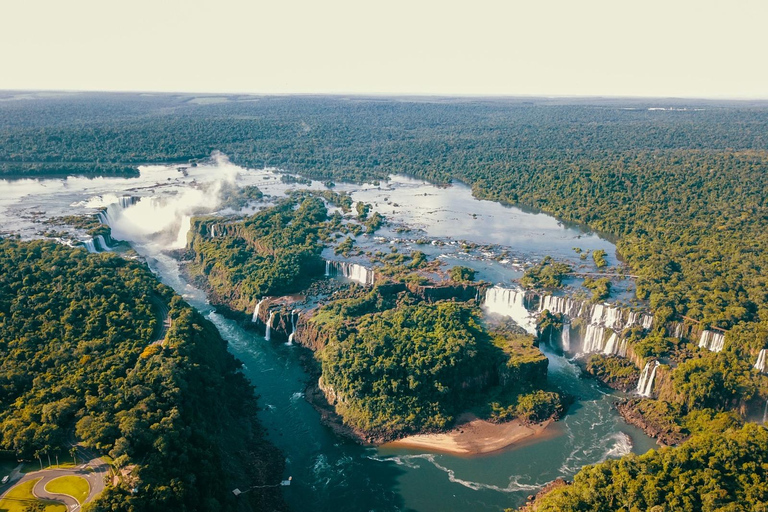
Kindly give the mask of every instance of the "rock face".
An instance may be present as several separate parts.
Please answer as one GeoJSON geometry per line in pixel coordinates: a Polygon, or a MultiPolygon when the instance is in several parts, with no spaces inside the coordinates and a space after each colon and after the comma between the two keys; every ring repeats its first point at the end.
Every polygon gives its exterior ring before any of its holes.
{"type": "Polygon", "coordinates": [[[677,445],[687,440],[690,436],[675,430],[669,425],[662,425],[661,423],[643,415],[637,405],[642,401],[639,399],[624,400],[616,404],[616,408],[627,423],[634,425],[640,428],[649,436],[657,440],[660,445],[671,446],[677,445]]]}

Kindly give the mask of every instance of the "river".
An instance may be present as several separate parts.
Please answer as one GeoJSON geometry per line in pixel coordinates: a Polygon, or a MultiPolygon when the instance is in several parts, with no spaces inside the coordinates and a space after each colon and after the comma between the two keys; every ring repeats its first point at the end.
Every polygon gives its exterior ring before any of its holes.
{"type": "MultiPolygon", "coordinates": [[[[308,379],[299,362],[300,347],[271,342],[214,312],[203,292],[191,286],[180,275],[178,263],[164,251],[178,241],[188,215],[217,210],[220,201],[212,201],[226,183],[234,186],[255,185],[274,199],[289,189],[306,187],[283,183],[273,171],[237,169],[221,155],[210,164],[182,170],[162,166],[144,167],[139,178],[60,179],[0,181],[0,219],[4,230],[30,238],[49,236],[84,239],[84,233],[69,228],[67,236],[49,231],[66,229],[43,223],[50,217],[91,213],[124,195],[146,198],[133,205],[135,215],[113,231],[128,241],[159,277],[211,320],[229,343],[230,351],[245,364],[243,371],[256,387],[262,409],[259,415],[272,440],[286,455],[286,475],[294,478],[284,494],[293,510],[366,511],[496,511],[519,505],[540,486],[557,477],[571,477],[584,465],[633,452],[642,453],[653,447],[653,441],[633,427],[625,425],[611,406],[616,396],[598,387],[594,381],[581,379],[576,365],[563,357],[549,352],[549,378],[579,399],[562,420],[552,425],[540,438],[491,455],[469,458],[404,449],[362,447],[338,436],[319,422],[319,415],[302,397],[308,379]]],[[[337,184],[336,190],[344,190],[386,215],[391,224],[372,237],[361,238],[359,243],[374,246],[394,245],[418,249],[449,264],[459,262],[478,269],[478,278],[509,285],[528,265],[548,254],[589,267],[572,249],[606,250],[610,264],[616,264],[615,246],[594,234],[561,223],[549,216],[472,198],[469,188],[460,184],[445,189],[405,177],[396,177],[380,185],[337,184]],[[484,246],[466,250],[467,241],[484,246]]],[[[628,280],[621,294],[630,295],[632,284],[628,280]]],[[[314,181],[311,188],[323,188],[314,181]]]]}

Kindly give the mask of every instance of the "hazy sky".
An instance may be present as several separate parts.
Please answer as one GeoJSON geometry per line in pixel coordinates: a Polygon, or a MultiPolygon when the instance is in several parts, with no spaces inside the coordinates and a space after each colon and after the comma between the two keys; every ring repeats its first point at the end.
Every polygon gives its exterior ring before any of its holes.
{"type": "Polygon", "coordinates": [[[768,1],[638,0],[419,1],[273,0],[268,1],[130,0],[1,0],[0,5],[0,89],[53,89],[284,93],[356,93],[538,95],[604,95],[768,98],[768,1]]]}

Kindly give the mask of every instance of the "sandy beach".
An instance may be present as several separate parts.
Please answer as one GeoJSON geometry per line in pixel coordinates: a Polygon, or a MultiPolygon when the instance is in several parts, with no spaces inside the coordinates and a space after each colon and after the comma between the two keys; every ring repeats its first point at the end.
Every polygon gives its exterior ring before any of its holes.
{"type": "Polygon", "coordinates": [[[492,423],[469,415],[461,419],[465,421],[449,432],[436,434],[422,434],[410,436],[382,445],[382,447],[393,447],[422,449],[436,452],[468,456],[486,454],[506,448],[525,439],[540,435],[549,425],[551,421],[538,424],[526,425],[517,420],[499,424],[492,423]]]}

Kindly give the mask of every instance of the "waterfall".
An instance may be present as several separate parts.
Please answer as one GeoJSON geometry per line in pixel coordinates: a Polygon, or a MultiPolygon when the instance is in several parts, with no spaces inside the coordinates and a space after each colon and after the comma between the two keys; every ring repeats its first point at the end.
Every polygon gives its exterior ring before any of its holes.
{"type": "Polygon", "coordinates": [[[536,335],[536,321],[533,315],[529,313],[525,306],[525,292],[520,289],[510,289],[494,286],[486,291],[484,303],[484,309],[489,313],[494,313],[503,316],[510,317],[515,323],[523,328],[530,334],[536,335]]]}
{"type": "Polygon", "coordinates": [[[762,349],[759,354],[756,362],[753,368],[755,368],[762,372],[768,372],[768,349],[762,349]]]}
{"type": "Polygon", "coordinates": [[[102,235],[97,235],[95,238],[96,247],[101,249],[103,251],[111,252],[111,250],[102,235]]]}
{"type": "Polygon", "coordinates": [[[618,341],[618,337],[614,331],[610,336],[604,348],[603,353],[607,355],[611,355],[617,353],[619,346],[618,341]]]}
{"type": "Polygon", "coordinates": [[[649,330],[652,328],[653,322],[653,315],[643,314],[641,316],[641,320],[642,326],[645,330],[649,330]]]}
{"type": "Polygon", "coordinates": [[[766,406],[764,411],[763,420],[763,424],[765,425],[768,421],[768,399],[766,402],[766,406]]]}
{"type": "Polygon", "coordinates": [[[216,226],[217,225],[213,224],[211,226],[210,232],[210,236],[211,238],[215,238],[216,236],[215,230],[216,226]]]}
{"type": "Polygon", "coordinates": [[[651,397],[653,388],[653,384],[657,368],[659,365],[658,361],[654,360],[648,362],[645,366],[641,374],[636,391],[640,395],[644,397],[651,397]]]}
{"type": "Polygon", "coordinates": [[[584,340],[582,346],[582,353],[588,353],[599,352],[603,351],[606,331],[604,327],[593,324],[588,324],[586,330],[584,340]]]}
{"type": "Polygon", "coordinates": [[[563,314],[573,318],[579,317],[585,304],[566,297],[559,297],[548,295],[541,297],[539,312],[547,310],[554,314],[563,314]]]}
{"type": "Polygon", "coordinates": [[[631,326],[641,326],[648,331],[652,327],[653,317],[647,314],[643,314],[611,306],[607,304],[598,304],[592,305],[585,301],[576,301],[569,298],[548,295],[541,298],[539,311],[548,310],[552,313],[565,315],[571,318],[583,318],[591,324],[600,325],[611,329],[615,332],[619,332],[631,326]]]}
{"type": "Polygon", "coordinates": [[[97,253],[98,251],[96,247],[95,248],[94,240],[91,238],[82,242],[83,245],[89,253],[97,253]]]}
{"type": "Polygon", "coordinates": [[[564,322],[562,330],[562,351],[566,352],[570,351],[570,323],[564,322]]]}
{"type": "Polygon", "coordinates": [[[703,330],[701,335],[698,347],[705,348],[713,352],[719,352],[723,349],[724,343],[724,334],[722,333],[707,330],[703,330]]]}
{"type": "Polygon", "coordinates": [[[374,270],[356,263],[333,261],[326,260],[326,271],[325,275],[330,277],[337,276],[341,276],[367,286],[373,285],[375,280],[374,270]]]}
{"type": "Polygon", "coordinates": [[[270,342],[271,336],[271,330],[274,317],[275,313],[275,311],[271,311],[268,320],[266,324],[265,339],[270,342]]]}
{"type": "Polygon", "coordinates": [[[151,237],[164,242],[166,248],[180,249],[186,246],[192,216],[213,210],[219,205],[220,183],[211,190],[199,189],[189,189],[173,197],[145,197],[137,198],[128,196],[111,198],[112,202],[97,213],[99,220],[112,228],[112,237],[117,240],[134,240],[151,237]]]}
{"type": "Polygon", "coordinates": [[[252,318],[252,323],[258,323],[259,321],[259,313],[261,305],[266,299],[267,298],[262,298],[257,304],[254,310],[254,312],[252,318]]]}
{"type": "Polygon", "coordinates": [[[291,332],[288,337],[287,345],[292,345],[293,343],[294,336],[296,329],[296,316],[298,316],[298,311],[294,309],[294,310],[291,311],[291,328],[292,328],[291,332]]]}
{"type": "Polygon", "coordinates": [[[620,344],[617,354],[618,355],[622,357],[626,357],[627,353],[628,343],[627,339],[623,339],[620,344]]]}

